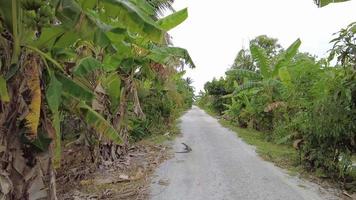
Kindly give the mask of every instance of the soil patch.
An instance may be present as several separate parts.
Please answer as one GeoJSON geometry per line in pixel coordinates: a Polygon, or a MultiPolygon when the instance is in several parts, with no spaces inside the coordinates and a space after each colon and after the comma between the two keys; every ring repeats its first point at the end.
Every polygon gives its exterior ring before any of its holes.
{"type": "Polygon", "coordinates": [[[103,199],[107,200],[112,199],[118,200],[122,199],[129,200],[144,200],[148,198],[148,189],[150,182],[150,178],[156,168],[164,161],[173,156],[169,153],[167,145],[159,145],[149,142],[141,142],[132,146],[126,155],[122,156],[119,160],[114,163],[110,163],[110,165],[97,167],[92,164],[88,151],[83,151],[83,148],[72,148],[64,150],[64,156],[66,156],[66,163],[64,163],[57,175],[58,199],[63,200],[92,200],[103,199]]]}

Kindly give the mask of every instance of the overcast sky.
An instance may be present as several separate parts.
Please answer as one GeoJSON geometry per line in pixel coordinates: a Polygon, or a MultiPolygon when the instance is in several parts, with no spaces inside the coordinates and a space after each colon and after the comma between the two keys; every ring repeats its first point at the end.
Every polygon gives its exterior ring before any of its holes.
{"type": "Polygon", "coordinates": [[[265,34],[271,37],[278,38],[281,45],[285,48],[299,37],[302,41],[301,51],[306,51],[311,53],[320,57],[325,57],[327,51],[331,46],[328,42],[333,38],[332,34],[356,20],[356,0],[344,3],[331,4],[323,8],[317,8],[312,0],[221,0],[217,1],[199,0],[176,0],[174,6],[177,10],[188,7],[189,11],[189,18],[181,25],[170,32],[173,38],[175,46],[187,48],[197,68],[193,70],[188,70],[187,75],[193,79],[193,84],[197,91],[202,90],[205,83],[215,77],[219,77],[223,76],[225,71],[230,67],[238,51],[243,47],[247,48],[250,40],[259,35],[265,34]]]}

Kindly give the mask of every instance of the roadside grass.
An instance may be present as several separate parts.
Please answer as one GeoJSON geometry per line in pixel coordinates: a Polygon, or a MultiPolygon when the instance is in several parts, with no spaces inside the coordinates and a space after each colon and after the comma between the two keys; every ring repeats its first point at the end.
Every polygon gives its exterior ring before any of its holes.
{"type": "Polygon", "coordinates": [[[296,175],[302,170],[299,166],[299,155],[297,151],[291,146],[275,144],[270,142],[266,141],[265,136],[262,132],[257,132],[259,131],[249,129],[245,129],[237,127],[229,121],[222,119],[218,120],[224,127],[228,128],[233,131],[241,138],[247,143],[256,147],[256,151],[264,160],[270,161],[274,163],[278,166],[289,170],[290,175],[296,175]]]}
{"type": "MultiPolygon", "coordinates": [[[[301,177],[317,183],[327,188],[332,187],[341,188],[345,189],[351,193],[356,193],[356,181],[347,184],[341,183],[342,186],[340,187],[340,181],[336,181],[328,178],[321,170],[317,170],[313,172],[305,170],[300,160],[301,160],[299,152],[290,145],[276,144],[267,140],[266,138],[266,134],[252,129],[241,128],[232,122],[220,117],[217,113],[215,113],[207,108],[199,106],[202,109],[208,114],[213,117],[218,119],[221,125],[235,132],[242,140],[251,145],[255,147],[257,154],[265,160],[273,163],[277,166],[281,168],[286,169],[288,174],[292,176],[299,176],[301,177]]],[[[354,164],[351,171],[348,175],[353,179],[351,180],[356,180],[356,155],[353,155],[351,159],[354,164]]]]}
{"type": "Polygon", "coordinates": [[[142,142],[148,142],[159,145],[163,144],[168,141],[173,141],[176,137],[180,135],[180,129],[179,127],[180,119],[178,119],[169,127],[168,127],[164,134],[155,134],[151,135],[146,138],[144,138],[142,142]]]}

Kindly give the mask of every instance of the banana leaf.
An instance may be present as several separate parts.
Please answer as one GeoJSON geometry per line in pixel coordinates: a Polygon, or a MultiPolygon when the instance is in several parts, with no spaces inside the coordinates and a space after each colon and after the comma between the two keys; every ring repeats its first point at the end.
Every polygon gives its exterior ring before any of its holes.
{"type": "Polygon", "coordinates": [[[179,11],[175,12],[172,14],[164,18],[157,21],[158,24],[163,30],[168,31],[174,28],[179,25],[183,22],[188,18],[188,12],[187,8],[186,8],[179,11]]]}

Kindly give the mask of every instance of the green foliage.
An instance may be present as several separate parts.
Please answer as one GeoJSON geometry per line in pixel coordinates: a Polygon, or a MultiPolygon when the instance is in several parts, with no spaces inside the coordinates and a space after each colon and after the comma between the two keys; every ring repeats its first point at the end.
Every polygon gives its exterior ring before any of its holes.
{"type": "Polygon", "coordinates": [[[91,57],[86,57],[79,61],[79,64],[73,69],[73,73],[76,77],[77,76],[83,77],[87,75],[93,71],[101,68],[101,63],[97,60],[91,57]]]}
{"type": "Polygon", "coordinates": [[[253,58],[256,60],[257,64],[258,67],[262,75],[263,76],[267,77],[270,76],[270,62],[267,56],[267,54],[264,49],[259,47],[255,45],[251,45],[250,48],[251,53],[253,58]]]}
{"type": "Polygon", "coordinates": [[[306,169],[311,170],[332,178],[350,181],[351,173],[351,156],[356,153],[355,138],[356,128],[355,124],[356,118],[356,80],[354,52],[354,23],[338,33],[338,37],[331,41],[335,46],[330,52],[330,60],[336,56],[340,65],[332,66],[324,59],[318,60],[307,53],[299,53],[298,51],[301,41],[297,40],[285,50],[272,51],[271,45],[276,44],[276,40],[258,37],[251,42],[250,51],[244,50],[240,53],[239,62],[227,71],[225,79],[214,80],[206,84],[206,92],[199,95],[198,105],[223,115],[226,120],[241,127],[259,130],[264,132],[263,138],[273,143],[291,145],[299,140],[297,148],[301,156],[301,162],[306,169]],[[251,53],[254,67],[247,68],[251,65],[251,59],[245,56],[251,53]],[[258,44],[258,41],[270,41],[265,45],[258,44]],[[223,101],[224,106],[220,106],[223,101]]]}
{"type": "Polygon", "coordinates": [[[157,24],[158,23],[160,27],[161,28],[166,31],[168,31],[177,26],[187,19],[188,17],[188,12],[186,7],[185,9],[178,11],[162,19],[158,20],[157,24]]]}
{"type": "MultiPolygon", "coordinates": [[[[86,143],[92,145],[100,145],[103,140],[128,147],[130,139],[137,140],[152,134],[161,133],[178,117],[180,112],[190,107],[194,96],[190,83],[184,78],[183,63],[194,69],[194,64],[186,49],[170,46],[164,41],[168,31],[185,21],[188,16],[187,8],[177,12],[172,9],[170,0],[157,1],[151,0],[46,0],[0,0],[0,106],[5,112],[0,112],[0,126],[4,125],[11,118],[10,124],[15,123],[21,125],[7,127],[2,137],[18,135],[26,139],[24,124],[26,125],[29,113],[34,112],[28,104],[29,99],[36,99],[36,114],[33,118],[33,129],[40,130],[40,135],[36,134],[27,142],[44,152],[49,151],[56,167],[60,167],[61,141],[63,137],[61,129],[69,130],[66,117],[71,115],[78,124],[69,132],[80,132],[79,128],[85,127],[86,143]],[[34,91],[29,83],[33,78],[27,71],[36,75],[36,93],[29,94],[23,91],[34,91]],[[166,17],[159,19],[159,14],[166,8],[171,9],[173,13],[166,17]],[[40,101],[44,96],[47,101],[40,101]]],[[[28,159],[26,155],[35,154],[29,159],[35,159],[37,151],[24,154],[24,160],[28,159]]],[[[27,195],[28,191],[19,191],[16,188],[10,192],[27,195]]],[[[21,185],[17,188],[32,188],[22,186],[18,178],[15,183],[21,185]]],[[[74,139],[80,134],[74,133],[74,137],[65,137],[74,139]]]]}
{"type": "Polygon", "coordinates": [[[255,71],[255,66],[253,64],[252,56],[250,55],[248,50],[244,49],[241,49],[238,53],[235,59],[233,64],[232,69],[242,69],[246,70],[255,71]]]}
{"type": "Polygon", "coordinates": [[[291,169],[292,171],[297,166],[298,160],[298,154],[291,146],[279,144],[276,144],[266,141],[266,136],[263,132],[259,132],[255,130],[251,129],[245,129],[239,128],[234,124],[229,121],[224,120],[220,120],[220,123],[224,126],[232,130],[248,144],[256,146],[256,150],[259,155],[266,160],[274,162],[278,166],[291,169]]]}
{"type": "Polygon", "coordinates": [[[116,131],[114,127],[98,113],[84,103],[80,102],[79,101],[78,107],[83,118],[85,122],[94,128],[97,132],[105,137],[110,141],[112,141],[118,144],[122,144],[124,142],[121,138],[120,133],[116,131]]]}
{"type": "Polygon", "coordinates": [[[222,78],[218,80],[214,78],[211,82],[207,82],[204,86],[204,88],[206,92],[206,98],[210,98],[210,102],[206,105],[203,105],[210,109],[214,112],[220,114],[222,114],[225,109],[225,104],[227,104],[229,99],[225,98],[223,98],[224,96],[229,94],[230,93],[227,88],[225,82],[226,81],[222,78]]]}
{"type": "Polygon", "coordinates": [[[46,99],[50,110],[51,110],[52,114],[52,118],[53,126],[55,130],[56,134],[54,157],[54,162],[57,168],[58,166],[59,165],[61,157],[61,139],[59,139],[63,136],[61,134],[60,123],[60,113],[59,108],[61,104],[62,100],[61,95],[62,97],[62,85],[56,78],[52,70],[49,71],[50,77],[50,82],[46,91],[46,99]]]}
{"type": "Polygon", "coordinates": [[[185,64],[192,68],[195,68],[195,65],[190,56],[187,50],[181,48],[175,47],[163,47],[157,48],[159,47],[154,47],[153,49],[152,47],[150,54],[146,57],[158,63],[164,64],[165,65],[169,65],[172,60],[177,59],[183,59],[185,62],[185,64]]]}
{"type": "Polygon", "coordinates": [[[170,129],[170,125],[174,125],[174,120],[185,110],[191,108],[192,104],[193,104],[194,92],[193,88],[188,80],[183,78],[184,73],[172,69],[166,68],[161,71],[170,74],[169,78],[167,79],[159,75],[149,81],[147,80],[139,89],[140,93],[141,105],[146,117],[144,120],[136,120],[133,126],[134,128],[132,132],[133,139],[137,140],[150,135],[157,135],[164,134],[170,129]],[[144,125],[141,127],[136,125],[138,124],[144,125]]]}
{"type": "Polygon", "coordinates": [[[330,52],[329,61],[334,59],[335,56],[337,56],[337,62],[343,66],[352,65],[356,68],[355,64],[356,62],[356,31],[356,22],[352,23],[344,29],[338,32],[338,37],[335,38],[330,42],[333,43],[333,48],[330,52]]]}
{"type": "Polygon", "coordinates": [[[318,6],[319,7],[323,7],[331,3],[345,2],[350,0],[314,0],[314,1],[318,6]]]}
{"type": "Polygon", "coordinates": [[[267,37],[269,36],[264,35],[260,35],[250,41],[250,47],[253,46],[255,46],[259,48],[264,50],[266,55],[269,59],[275,56],[279,53],[281,49],[281,45],[278,43],[278,39],[267,37]]]}
{"type": "Polygon", "coordinates": [[[0,99],[5,102],[9,102],[10,101],[7,88],[6,80],[1,76],[0,77],[0,99]]]}
{"type": "Polygon", "coordinates": [[[82,101],[90,102],[94,99],[94,95],[92,91],[91,91],[87,88],[86,87],[79,84],[73,80],[72,80],[64,75],[60,74],[56,74],[56,77],[62,85],[63,90],[63,93],[66,93],[75,97],[84,100],[82,101]]]}

